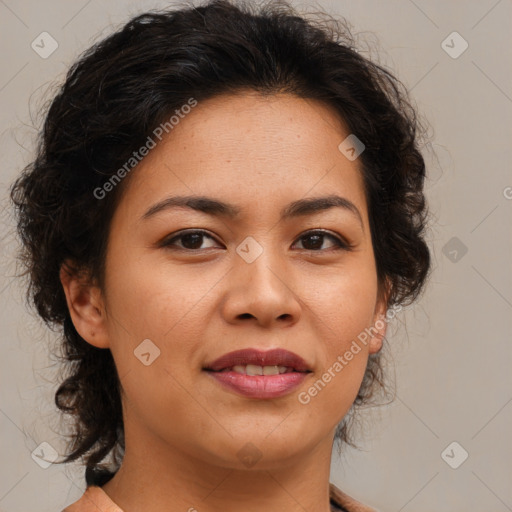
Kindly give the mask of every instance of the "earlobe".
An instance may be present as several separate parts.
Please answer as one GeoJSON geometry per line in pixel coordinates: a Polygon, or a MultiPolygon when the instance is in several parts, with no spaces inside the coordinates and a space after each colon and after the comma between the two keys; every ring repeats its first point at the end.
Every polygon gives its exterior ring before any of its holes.
{"type": "Polygon", "coordinates": [[[98,286],[90,283],[90,281],[73,268],[71,264],[65,263],[61,266],[60,275],[60,279],[66,298],[68,308],[74,327],[83,339],[92,345],[98,348],[109,348],[109,340],[108,340],[104,306],[101,291],[98,286]]]}
{"type": "Polygon", "coordinates": [[[372,337],[369,343],[369,353],[371,354],[379,352],[382,348],[384,338],[386,334],[387,326],[386,314],[379,314],[376,318],[371,330],[372,334],[372,337]]]}

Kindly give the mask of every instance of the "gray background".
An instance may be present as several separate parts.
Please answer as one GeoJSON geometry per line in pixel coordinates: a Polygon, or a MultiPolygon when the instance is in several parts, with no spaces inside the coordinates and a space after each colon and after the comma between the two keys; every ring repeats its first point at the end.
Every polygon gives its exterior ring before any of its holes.
{"type": "MultiPolygon", "coordinates": [[[[355,497],[384,511],[512,511],[510,420],[512,416],[511,357],[510,341],[512,310],[511,232],[512,187],[511,159],[512,79],[512,0],[385,0],[325,0],[317,3],[293,2],[298,7],[313,10],[319,6],[333,14],[346,16],[356,32],[378,43],[379,60],[396,71],[431,126],[431,142],[423,147],[429,174],[427,195],[433,216],[428,240],[432,248],[434,270],[427,292],[416,305],[403,311],[392,323],[388,338],[392,351],[391,379],[396,381],[396,397],[390,405],[367,412],[368,425],[359,451],[347,449],[342,459],[333,455],[331,481],[355,497]],[[462,41],[451,36],[442,47],[442,42],[456,30],[470,46],[459,56],[462,41]],[[463,449],[470,456],[455,470],[442,457],[454,466],[462,461],[463,449]],[[459,444],[444,451],[454,441],[459,444]]],[[[56,364],[47,354],[56,337],[25,309],[21,283],[15,279],[13,222],[5,191],[21,168],[31,160],[35,134],[42,120],[36,115],[79,53],[137,13],[167,4],[159,1],[0,0],[0,103],[2,115],[0,128],[2,212],[1,261],[1,392],[0,511],[58,511],[81,496],[84,488],[83,471],[78,465],[55,465],[43,470],[31,457],[31,452],[44,441],[62,453],[63,442],[59,433],[59,419],[53,404],[56,364]],[[30,45],[45,30],[59,43],[56,51],[44,60],[30,45]]]]}

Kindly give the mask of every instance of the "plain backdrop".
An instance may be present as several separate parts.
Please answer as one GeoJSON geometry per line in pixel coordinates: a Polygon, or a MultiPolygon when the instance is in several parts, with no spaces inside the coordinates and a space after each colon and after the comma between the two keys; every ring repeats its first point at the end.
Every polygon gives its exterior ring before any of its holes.
{"type": "MultiPolygon", "coordinates": [[[[388,334],[392,363],[388,375],[397,385],[393,403],[367,412],[367,426],[360,439],[361,450],[346,449],[342,457],[333,455],[331,481],[355,497],[386,512],[511,511],[512,506],[510,422],[512,417],[511,336],[512,300],[511,237],[512,187],[511,158],[512,148],[512,2],[508,0],[325,0],[317,2],[292,2],[301,10],[323,9],[336,16],[343,15],[373,50],[361,50],[397,73],[431,127],[431,141],[422,149],[428,165],[427,195],[432,216],[429,238],[434,268],[426,293],[414,307],[407,308],[393,321],[388,334]]],[[[7,199],[7,187],[33,156],[34,138],[42,120],[39,111],[78,54],[136,14],[171,4],[158,1],[0,0],[0,119],[1,246],[1,271],[0,512],[55,512],[79,498],[86,486],[80,465],[40,467],[31,455],[44,442],[62,452],[64,446],[54,402],[56,365],[48,354],[58,336],[42,326],[25,305],[22,283],[14,278],[16,242],[12,214],[7,199]],[[56,41],[57,49],[45,59],[31,47],[45,31],[56,41]]]]}

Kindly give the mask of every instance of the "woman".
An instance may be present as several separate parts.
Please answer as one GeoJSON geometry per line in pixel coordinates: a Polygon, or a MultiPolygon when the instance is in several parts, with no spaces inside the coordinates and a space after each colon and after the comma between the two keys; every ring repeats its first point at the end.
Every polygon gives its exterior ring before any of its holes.
{"type": "Polygon", "coordinates": [[[68,373],[56,393],[56,405],[74,420],[70,452],[62,462],[85,459],[87,491],[66,512],[111,511],[213,510],[372,511],[328,482],[333,443],[350,443],[349,420],[381,383],[380,357],[389,309],[413,302],[421,292],[431,264],[424,234],[427,212],[423,189],[426,165],[418,149],[416,116],[399,81],[387,71],[356,53],[349,31],[340,24],[307,21],[282,2],[257,9],[220,0],[199,7],[142,14],[86,52],[73,66],[48,111],[36,159],[13,185],[12,198],[16,206],[33,302],[44,321],[61,326],[68,373]]]}

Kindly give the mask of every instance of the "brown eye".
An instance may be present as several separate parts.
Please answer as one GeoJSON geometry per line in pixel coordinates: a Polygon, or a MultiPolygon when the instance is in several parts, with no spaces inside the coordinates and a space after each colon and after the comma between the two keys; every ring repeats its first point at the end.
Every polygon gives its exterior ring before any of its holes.
{"type": "Polygon", "coordinates": [[[193,231],[183,232],[168,239],[164,241],[161,245],[165,247],[175,248],[185,250],[191,250],[191,251],[203,249],[208,247],[200,247],[203,245],[204,239],[209,239],[215,241],[215,239],[204,231],[200,230],[195,230],[193,231]],[[176,241],[181,241],[181,245],[176,244],[176,241]]]}
{"type": "Polygon", "coordinates": [[[302,243],[304,251],[305,250],[313,251],[320,252],[318,251],[329,250],[321,247],[324,245],[325,238],[334,241],[334,249],[332,250],[337,250],[341,249],[348,250],[350,249],[350,245],[334,235],[323,231],[312,231],[307,234],[300,237],[299,239],[302,243]]]}

